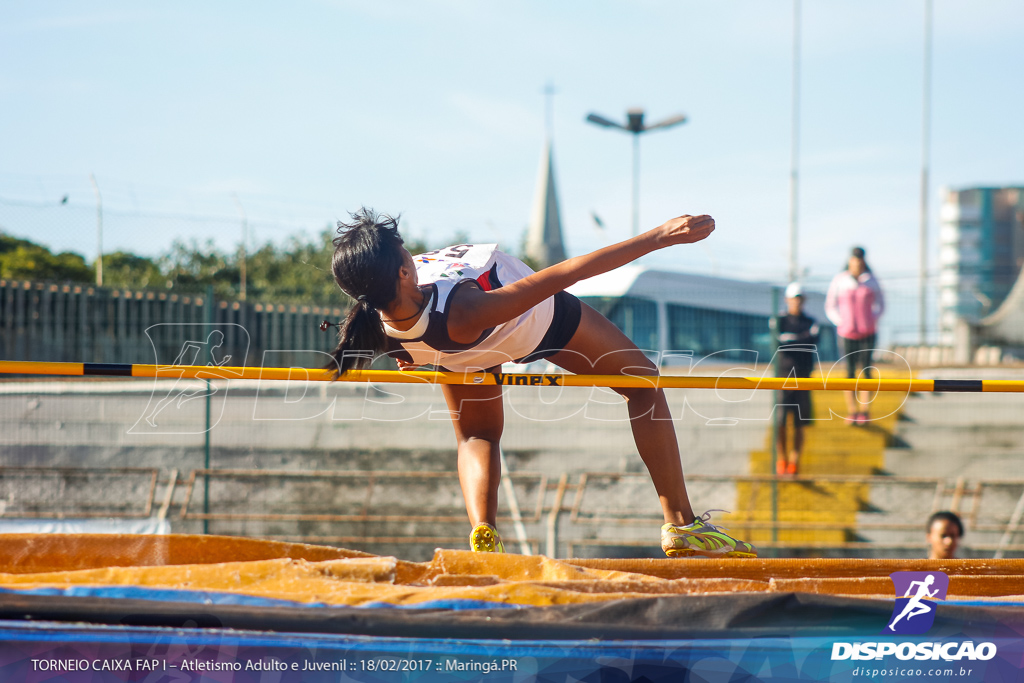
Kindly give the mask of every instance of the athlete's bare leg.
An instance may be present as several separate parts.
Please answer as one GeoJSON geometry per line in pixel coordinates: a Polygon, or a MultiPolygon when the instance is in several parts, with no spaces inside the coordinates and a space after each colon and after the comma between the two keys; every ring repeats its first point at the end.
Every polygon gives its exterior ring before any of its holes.
{"type": "MultiPolygon", "coordinates": [[[[674,424],[664,391],[660,389],[630,389],[614,389],[626,399],[635,444],[654,482],[666,522],[679,525],[691,524],[695,517],[687,495],[674,424]]],[[[583,304],[582,318],[578,329],[565,349],[549,358],[550,361],[571,372],[578,374],[605,374],[658,375],[657,368],[619,329],[588,305],[583,304]]]]}
{"type": "Polygon", "coordinates": [[[459,477],[468,515],[473,526],[485,523],[496,526],[498,495],[501,474],[499,444],[503,429],[502,386],[443,385],[443,390],[449,409],[458,444],[458,465],[459,477]]]}

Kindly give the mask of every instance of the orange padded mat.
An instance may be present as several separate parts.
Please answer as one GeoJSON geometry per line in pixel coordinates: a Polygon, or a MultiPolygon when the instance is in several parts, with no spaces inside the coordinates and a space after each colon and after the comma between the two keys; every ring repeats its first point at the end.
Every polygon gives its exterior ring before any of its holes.
{"type": "Polygon", "coordinates": [[[415,563],[338,548],[215,536],[60,535],[0,534],[0,587],[14,589],[50,587],[131,585],[152,588],[235,593],[277,599],[355,606],[372,602],[403,604],[462,599],[525,605],[554,605],[660,595],[795,592],[893,599],[893,587],[888,575],[895,571],[942,571],[950,576],[949,599],[993,599],[1024,602],[1024,559],[954,561],[842,559],[597,559],[553,560],[541,556],[497,555],[438,549],[430,562],[415,563]]]}

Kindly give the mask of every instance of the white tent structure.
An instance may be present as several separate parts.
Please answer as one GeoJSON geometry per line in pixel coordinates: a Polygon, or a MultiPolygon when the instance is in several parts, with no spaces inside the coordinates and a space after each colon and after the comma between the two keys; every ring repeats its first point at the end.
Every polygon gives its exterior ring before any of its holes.
{"type": "Polygon", "coordinates": [[[1024,346],[1024,270],[1022,270],[1010,292],[997,310],[979,321],[979,341],[986,343],[991,343],[1016,346],[1024,346]]]}

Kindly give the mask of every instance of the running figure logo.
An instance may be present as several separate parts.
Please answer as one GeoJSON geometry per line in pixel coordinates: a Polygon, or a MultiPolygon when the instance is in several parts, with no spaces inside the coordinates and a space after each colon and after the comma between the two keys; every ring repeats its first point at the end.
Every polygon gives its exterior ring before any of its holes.
{"type": "Polygon", "coordinates": [[[933,626],[936,609],[936,600],[945,600],[949,581],[947,574],[939,571],[931,572],[895,572],[890,575],[896,589],[896,602],[890,622],[882,632],[886,634],[918,635],[926,632],[933,626]]]}
{"type": "Polygon", "coordinates": [[[224,412],[229,384],[225,380],[241,378],[249,348],[249,336],[244,327],[235,323],[158,323],[146,328],[145,333],[149,339],[158,373],[153,379],[152,392],[135,424],[127,430],[129,434],[201,434],[218,424],[224,412]],[[198,369],[194,379],[188,379],[169,367],[180,365],[210,367],[209,375],[198,369]],[[232,356],[241,360],[234,363],[240,367],[232,367],[232,356]]]}
{"type": "MultiPolygon", "coordinates": [[[[200,363],[204,355],[216,360],[218,355],[217,351],[224,343],[224,333],[219,330],[212,330],[204,342],[189,340],[184,343],[180,352],[171,365],[183,365],[194,366],[200,363]]],[[[178,380],[144,419],[153,427],[157,427],[156,416],[169,405],[176,400],[179,408],[186,402],[196,398],[201,398],[214,395],[219,389],[207,383],[205,388],[201,386],[184,389],[177,388],[178,380]]],[[[204,364],[209,367],[220,367],[226,365],[232,356],[226,354],[215,363],[211,360],[204,364]]]]}

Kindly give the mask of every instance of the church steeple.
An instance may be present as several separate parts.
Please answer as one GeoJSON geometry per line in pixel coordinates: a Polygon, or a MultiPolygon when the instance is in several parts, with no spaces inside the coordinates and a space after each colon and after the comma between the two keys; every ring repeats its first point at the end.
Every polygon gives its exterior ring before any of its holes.
{"type": "Polygon", "coordinates": [[[544,91],[546,98],[546,139],[540,166],[537,187],[527,235],[525,253],[541,267],[546,267],[567,259],[562,236],[559,206],[557,195],[554,170],[552,138],[553,117],[552,112],[553,87],[549,82],[544,91]]]}
{"type": "Polygon", "coordinates": [[[552,146],[549,140],[545,145],[526,243],[526,254],[543,268],[567,259],[562,237],[559,206],[555,182],[552,146]]]}

